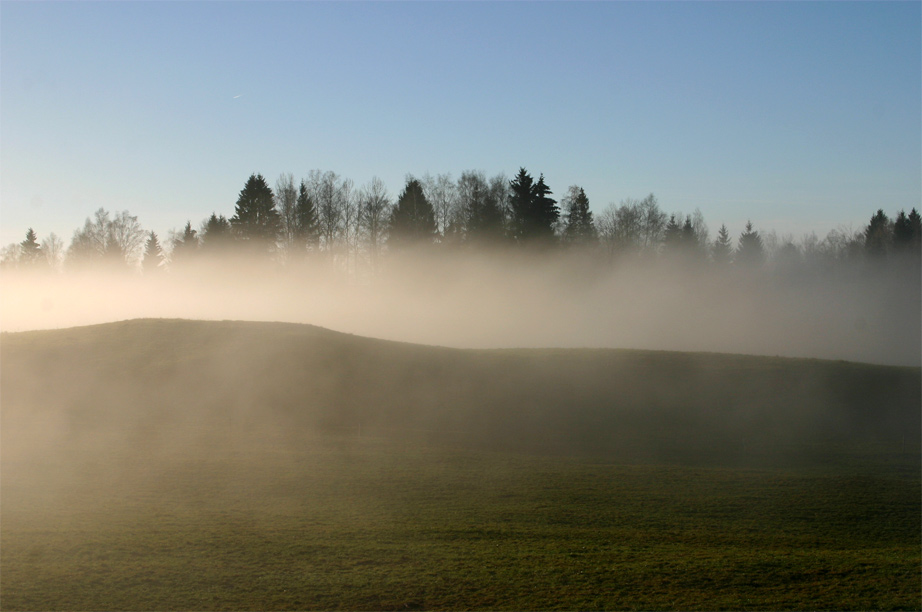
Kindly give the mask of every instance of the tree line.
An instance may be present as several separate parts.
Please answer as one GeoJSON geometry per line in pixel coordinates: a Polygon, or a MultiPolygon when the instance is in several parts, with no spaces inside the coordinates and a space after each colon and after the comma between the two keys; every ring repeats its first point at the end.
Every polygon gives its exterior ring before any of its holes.
{"type": "Polygon", "coordinates": [[[312,171],[297,183],[291,173],[281,174],[273,189],[261,174],[250,175],[239,194],[231,217],[214,212],[194,228],[191,220],[163,241],[127,211],[112,214],[101,208],[75,231],[68,247],[52,232],[42,242],[30,227],[23,241],[6,246],[0,253],[0,266],[5,268],[66,270],[102,266],[150,274],[179,269],[191,261],[243,257],[289,266],[312,259],[329,261],[349,273],[375,272],[383,256],[411,247],[450,250],[503,247],[542,250],[583,249],[610,261],[670,259],[720,266],[760,267],[769,264],[782,269],[807,264],[830,266],[842,264],[919,261],[922,224],[918,211],[899,211],[892,219],[881,209],[872,215],[867,226],[859,230],[834,230],[822,239],[811,233],[798,240],[771,232],[759,233],[750,221],[735,242],[722,224],[713,240],[700,209],[688,214],[664,212],[654,195],[610,205],[594,217],[585,189],[573,184],[558,201],[541,173],[537,179],[523,167],[511,181],[501,174],[491,177],[479,171],[464,171],[456,181],[447,174],[407,177],[401,192],[393,200],[384,184],[378,177],[361,187],[333,172],[312,171]]]}

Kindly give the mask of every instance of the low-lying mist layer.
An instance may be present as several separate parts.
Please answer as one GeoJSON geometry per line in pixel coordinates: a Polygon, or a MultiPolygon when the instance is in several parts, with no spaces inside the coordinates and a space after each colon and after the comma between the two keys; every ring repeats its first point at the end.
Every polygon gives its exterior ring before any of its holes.
{"type": "Polygon", "coordinates": [[[821,273],[798,269],[789,273],[757,269],[700,267],[659,262],[612,265],[581,255],[490,252],[454,257],[419,252],[389,257],[372,277],[343,273],[342,262],[257,268],[248,263],[231,261],[156,275],[112,274],[27,275],[4,271],[0,307],[0,329],[8,331],[65,327],[145,317],[278,321],[307,323],[364,336],[462,348],[555,347],[631,348],[811,357],[914,366],[922,365],[922,297],[918,267],[844,268],[821,273]]]}

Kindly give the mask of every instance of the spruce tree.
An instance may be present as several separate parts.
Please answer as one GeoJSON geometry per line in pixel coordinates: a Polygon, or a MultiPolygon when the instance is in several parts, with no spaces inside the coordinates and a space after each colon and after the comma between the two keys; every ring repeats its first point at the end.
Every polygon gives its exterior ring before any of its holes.
{"type": "Polygon", "coordinates": [[[200,240],[202,251],[209,253],[214,253],[225,250],[230,246],[232,238],[232,227],[228,219],[223,215],[218,215],[213,212],[211,216],[202,224],[200,235],[200,240]]]}
{"type": "Polygon", "coordinates": [[[885,257],[891,247],[893,226],[889,219],[882,209],[879,209],[872,217],[869,224],[866,228],[864,233],[865,237],[865,251],[868,256],[875,259],[881,259],[885,257]]]}
{"type": "Polygon", "coordinates": [[[320,231],[320,227],[316,208],[315,204],[308,191],[306,183],[303,179],[300,184],[296,205],[296,237],[300,245],[315,249],[319,241],[320,231]]]}
{"type": "Polygon", "coordinates": [[[237,238],[256,246],[269,247],[273,246],[278,236],[280,228],[280,217],[276,208],[272,190],[261,174],[255,174],[250,176],[240,193],[236,205],[235,214],[230,221],[237,238]]]}
{"type": "Polygon", "coordinates": [[[145,244],[145,249],[142,258],[142,271],[146,273],[161,271],[161,266],[164,259],[164,255],[156,233],[151,231],[145,244]]]}
{"type": "Polygon", "coordinates": [[[417,179],[409,178],[391,214],[389,243],[395,246],[404,246],[422,244],[430,244],[434,241],[437,230],[434,211],[431,205],[425,197],[421,183],[417,179]]]}
{"type": "Polygon", "coordinates": [[[735,257],[735,262],[743,265],[754,266],[760,266],[764,260],[764,247],[762,239],[758,232],[754,230],[751,221],[747,221],[745,230],[741,235],[739,239],[739,245],[735,257]]]}
{"type": "Polygon", "coordinates": [[[555,200],[549,197],[552,192],[546,184],[544,180],[543,174],[540,174],[538,182],[534,185],[533,196],[533,224],[532,237],[544,241],[551,241],[554,237],[554,227],[559,217],[559,209],[555,200]]]}
{"type": "Polygon", "coordinates": [[[730,262],[732,253],[732,245],[728,230],[724,223],[722,224],[718,232],[718,236],[713,245],[712,250],[712,259],[714,263],[722,265],[730,262]]]}
{"type": "Polygon", "coordinates": [[[512,217],[510,227],[511,238],[521,242],[526,240],[531,236],[530,226],[531,212],[533,205],[534,181],[523,166],[517,175],[510,183],[510,195],[509,204],[512,217]]]}
{"type": "Polygon", "coordinates": [[[580,187],[573,198],[569,199],[567,203],[566,220],[564,231],[564,240],[569,243],[578,244],[586,244],[594,242],[597,238],[597,232],[593,222],[592,213],[589,208],[589,201],[584,189],[580,187]]]}
{"type": "Polygon", "coordinates": [[[26,234],[26,238],[20,244],[20,253],[19,264],[25,266],[34,266],[42,260],[43,254],[35,233],[33,229],[29,228],[26,234]]]}

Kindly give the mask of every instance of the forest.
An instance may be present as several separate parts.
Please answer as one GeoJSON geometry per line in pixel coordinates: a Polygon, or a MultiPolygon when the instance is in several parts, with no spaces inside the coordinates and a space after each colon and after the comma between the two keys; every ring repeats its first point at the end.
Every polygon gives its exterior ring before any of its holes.
{"type": "Polygon", "coordinates": [[[216,211],[196,225],[190,220],[164,239],[146,229],[130,211],[112,212],[100,208],[74,233],[68,246],[53,232],[42,238],[30,227],[23,241],[5,246],[0,253],[0,267],[7,270],[67,272],[91,268],[150,274],[181,270],[193,262],[212,262],[234,257],[287,268],[309,261],[325,262],[354,280],[371,277],[389,255],[410,248],[427,247],[430,255],[501,249],[550,252],[581,250],[603,263],[642,261],[687,261],[689,265],[824,274],[843,269],[874,270],[904,262],[919,270],[922,219],[916,208],[889,216],[882,208],[871,214],[867,225],[857,230],[836,228],[821,238],[814,233],[796,237],[758,229],[750,221],[735,241],[723,223],[713,238],[701,211],[666,213],[652,193],[641,199],[627,198],[594,214],[584,188],[573,184],[556,200],[542,173],[537,179],[523,167],[512,180],[501,174],[490,177],[479,171],[464,171],[456,181],[448,174],[410,176],[395,199],[378,177],[360,187],[334,172],[314,170],[298,182],[290,172],[279,176],[273,188],[260,173],[247,178],[230,217],[216,211]]]}

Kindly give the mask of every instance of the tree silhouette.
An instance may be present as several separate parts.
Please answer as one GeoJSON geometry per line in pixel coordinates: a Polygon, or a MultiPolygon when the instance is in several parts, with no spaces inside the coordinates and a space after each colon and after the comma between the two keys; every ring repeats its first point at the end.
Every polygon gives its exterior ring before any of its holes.
{"type": "Polygon", "coordinates": [[[554,226],[559,217],[559,210],[554,199],[550,198],[551,191],[544,181],[543,173],[536,183],[524,168],[520,168],[519,172],[510,183],[510,205],[512,216],[511,228],[513,237],[519,242],[550,241],[554,238],[554,226]]]}
{"type": "Polygon", "coordinates": [[[739,245],[736,252],[735,261],[740,264],[751,266],[758,266],[762,264],[764,260],[764,247],[762,239],[758,232],[754,230],[751,221],[747,221],[745,230],[741,235],[739,239],[739,245]]]}
{"type": "Polygon", "coordinates": [[[883,259],[888,253],[892,240],[892,233],[893,229],[892,224],[887,216],[880,208],[872,217],[869,224],[866,228],[864,233],[865,237],[865,251],[868,256],[873,259],[883,259]]]}
{"type": "Polygon", "coordinates": [[[30,227],[26,234],[26,238],[20,244],[20,254],[19,263],[23,266],[33,267],[42,260],[43,255],[34,230],[30,227]]]}
{"type": "Polygon", "coordinates": [[[277,238],[280,227],[280,217],[275,205],[275,201],[272,190],[261,174],[255,174],[250,176],[240,193],[236,204],[235,213],[230,222],[238,239],[262,248],[267,248],[273,246],[277,238]]]}
{"type": "Polygon", "coordinates": [[[148,236],[146,243],[141,265],[143,272],[147,273],[160,271],[164,260],[164,256],[162,248],[155,232],[151,231],[148,236]]]}
{"type": "Polygon", "coordinates": [[[306,183],[303,179],[300,183],[296,204],[296,209],[295,242],[299,244],[301,248],[307,247],[313,249],[317,247],[320,235],[320,227],[315,203],[311,197],[306,183]]]}
{"type": "Polygon", "coordinates": [[[390,244],[397,246],[432,243],[436,235],[436,226],[434,212],[432,207],[425,197],[421,183],[413,178],[409,178],[392,212],[390,222],[390,244]]]}
{"type": "Polygon", "coordinates": [[[593,221],[592,213],[589,207],[589,201],[583,188],[575,185],[570,187],[568,195],[564,200],[565,213],[566,217],[563,233],[563,238],[566,243],[573,244],[588,244],[593,243],[597,240],[598,234],[593,221]]]}
{"type": "Polygon", "coordinates": [[[223,215],[218,215],[213,212],[211,216],[203,222],[199,236],[201,248],[205,253],[214,254],[225,251],[231,246],[233,238],[231,222],[223,215]]]}
{"type": "Polygon", "coordinates": [[[732,254],[732,245],[728,230],[725,224],[722,224],[720,228],[712,249],[712,259],[714,263],[722,265],[730,262],[732,254]]]}

